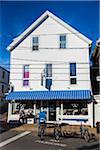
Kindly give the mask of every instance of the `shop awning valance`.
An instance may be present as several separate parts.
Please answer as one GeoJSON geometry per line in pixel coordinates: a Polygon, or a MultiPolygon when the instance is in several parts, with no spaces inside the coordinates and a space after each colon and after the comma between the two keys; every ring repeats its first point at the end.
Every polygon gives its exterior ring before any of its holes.
{"type": "Polygon", "coordinates": [[[6,100],[89,100],[91,97],[91,91],[89,90],[64,90],[60,91],[62,90],[58,91],[60,90],[57,90],[53,91],[17,91],[11,92],[6,96],[6,100]]]}

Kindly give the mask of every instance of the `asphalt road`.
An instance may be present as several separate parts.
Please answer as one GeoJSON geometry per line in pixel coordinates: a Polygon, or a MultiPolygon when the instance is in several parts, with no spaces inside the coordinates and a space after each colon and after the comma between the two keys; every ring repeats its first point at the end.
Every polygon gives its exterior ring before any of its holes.
{"type": "Polygon", "coordinates": [[[88,144],[84,139],[80,139],[79,137],[61,137],[59,141],[56,141],[53,136],[46,136],[44,140],[41,141],[39,137],[38,137],[36,133],[30,132],[22,132],[7,130],[9,131],[4,132],[0,134],[0,150],[99,150],[99,142],[92,139],[91,140],[88,144]]]}

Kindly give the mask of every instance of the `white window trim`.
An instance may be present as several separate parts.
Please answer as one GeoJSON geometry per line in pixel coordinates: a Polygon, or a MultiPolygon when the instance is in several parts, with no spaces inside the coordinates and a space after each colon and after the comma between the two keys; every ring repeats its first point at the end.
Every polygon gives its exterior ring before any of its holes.
{"type": "Polygon", "coordinates": [[[23,69],[22,76],[22,87],[25,87],[26,88],[30,86],[30,65],[28,64],[23,64],[23,68],[22,71],[23,69]],[[25,65],[29,66],[29,78],[24,78],[24,66],[27,66],[25,65]],[[26,85],[28,86],[23,85],[23,81],[25,80],[28,80],[29,81],[29,85],[26,85]]]}
{"type": "Polygon", "coordinates": [[[73,85],[72,86],[79,84],[77,82],[78,81],[77,78],[77,62],[69,62],[69,85],[73,85]],[[70,64],[72,63],[76,63],[76,76],[70,76],[70,64]],[[70,79],[73,79],[71,78],[76,78],[76,83],[77,84],[71,84],[70,79]]]}
{"type": "Polygon", "coordinates": [[[67,34],[59,34],[59,49],[66,49],[67,47],[67,34]],[[66,41],[64,41],[62,42],[66,44],[65,48],[60,48],[61,41],[60,40],[60,36],[66,36],[66,41]]]}

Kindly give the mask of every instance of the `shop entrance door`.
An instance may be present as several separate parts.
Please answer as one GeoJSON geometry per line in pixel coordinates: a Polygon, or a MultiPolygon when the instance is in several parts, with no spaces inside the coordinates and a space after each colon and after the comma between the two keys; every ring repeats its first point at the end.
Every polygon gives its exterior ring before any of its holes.
{"type": "Polygon", "coordinates": [[[56,121],[56,102],[49,102],[49,121],[56,121]]]}

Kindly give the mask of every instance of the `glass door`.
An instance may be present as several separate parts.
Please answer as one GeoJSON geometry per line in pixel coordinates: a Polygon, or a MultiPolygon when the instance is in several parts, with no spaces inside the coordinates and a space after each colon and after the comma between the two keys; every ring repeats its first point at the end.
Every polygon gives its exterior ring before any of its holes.
{"type": "Polygon", "coordinates": [[[56,121],[56,102],[49,102],[49,121],[56,121]]]}

